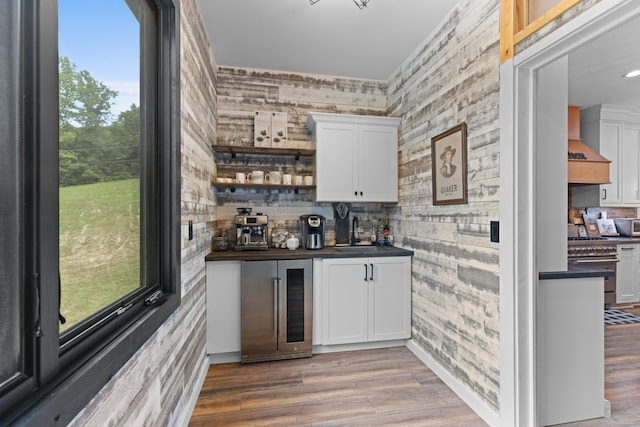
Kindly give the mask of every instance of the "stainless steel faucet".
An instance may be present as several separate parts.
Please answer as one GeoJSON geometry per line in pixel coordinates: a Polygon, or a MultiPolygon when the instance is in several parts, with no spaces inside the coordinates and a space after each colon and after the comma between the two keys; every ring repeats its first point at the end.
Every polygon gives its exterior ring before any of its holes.
{"type": "Polygon", "coordinates": [[[352,230],[351,241],[350,245],[355,246],[358,241],[359,243],[360,239],[356,237],[356,231],[359,226],[359,221],[357,216],[354,216],[352,222],[352,230]]]}

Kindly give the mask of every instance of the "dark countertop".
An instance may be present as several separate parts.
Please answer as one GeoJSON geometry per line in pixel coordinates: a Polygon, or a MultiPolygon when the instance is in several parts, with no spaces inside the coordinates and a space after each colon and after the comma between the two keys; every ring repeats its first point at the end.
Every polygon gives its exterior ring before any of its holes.
{"type": "Polygon", "coordinates": [[[294,250],[275,248],[259,251],[235,251],[231,249],[226,251],[215,251],[210,253],[205,257],[205,261],[253,260],[251,261],[266,260],[280,260],[297,259],[320,258],[348,258],[381,257],[412,256],[414,252],[410,250],[389,246],[369,246],[341,247],[326,247],[320,250],[310,250],[300,249],[294,250]]]}
{"type": "Polygon", "coordinates": [[[631,243],[635,243],[640,244],[640,237],[607,237],[608,242],[609,241],[614,241],[618,243],[624,243],[622,244],[631,243]]]}
{"type": "Polygon", "coordinates": [[[567,271],[545,272],[539,272],[539,280],[565,279],[578,278],[601,277],[609,277],[615,275],[612,271],[605,269],[594,267],[589,267],[582,265],[568,264],[567,271]]]}

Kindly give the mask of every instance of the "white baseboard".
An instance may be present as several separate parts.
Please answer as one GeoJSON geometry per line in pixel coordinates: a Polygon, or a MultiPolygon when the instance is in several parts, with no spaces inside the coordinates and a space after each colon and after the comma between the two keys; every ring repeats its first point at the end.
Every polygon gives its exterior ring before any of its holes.
{"type": "Polygon", "coordinates": [[[489,406],[483,401],[465,385],[451,374],[441,365],[427,353],[419,347],[410,339],[407,343],[407,348],[411,351],[430,369],[459,397],[479,416],[490,426],[500,426],[500,421],[499,413],[489,406]]]}
{"type": "MultiPolygon", "coordinates": [[[[312,353],[317,354],[338,352],[362,350],[374,349],[391,347],[406,346],[408,341],[409,340],[394,340],[390,341],[383,341],[351,344],[333,345],[313,345],[312,353]]],[[[230,352],[226,353],[208,354],[209,364],[214,364],[233,363],[242,361],[240,352],[230,352]]]]}
{"type": "Polygon", "coordinates": [[[233,363],[241,361],[241,355],[239,351],[237,352],[220,353],[212,354],[208,354],[209,362],[210,364],[214,364],[233,363]]]}
{"type": "Polygon", "coordinates": [[[350,351],[365,350],[384,348],[403,346],[407,345],[408,340],[394,340],[390,341],[384,341],[360,343],[351,344],[329,345],[313,345],[313,354],[329,353],[350,351]]]}

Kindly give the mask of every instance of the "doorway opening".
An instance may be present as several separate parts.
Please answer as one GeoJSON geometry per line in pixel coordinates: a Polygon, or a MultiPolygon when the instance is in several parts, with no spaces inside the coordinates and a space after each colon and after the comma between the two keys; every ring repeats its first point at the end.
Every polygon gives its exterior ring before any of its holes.
{"type": "MultiPolygon", "coordinates": [[[[566,58],[569,64],[567,78],[553,90],[565,89],[568,103],[585,103],[573,92],[571,78],[572,56],[616,30],[631,25],[640,15],[640,3],[629,1],[602,1],[502,65],[500,78],[501,178],[500,212],[501,224],[500,274],[501,322],[501,362],[500,413],[502,425],[537,425],[536,404],[536,342],[535,338],[537,273],[545,270],[545,254],[561,253],[560,262],[566,265],[566,185],[556,185],[560,190],[564,187],[565,204],[560,207],[552,207],[555,213],[541,212],[540,208],[545,202],[540,197],[540,177],[566,162],[566,154],[542,164],[539,154],[547,150],[553,150],[554,140],[539,138],[541,120],[538,95],[543,88],[539,87],[538,72],[559,59],[566,58]],[[548,223],[552,227],[565,230],[550,236],[540,229],[548,223]]],[[[608,65],[595,55],[593,67],[608,65]]],[[[600,79],[593,87],[602,87],[604,82],[600,79]]],[[[593,102],[604,103],[612,101],[607,98],[593,102]]]]}

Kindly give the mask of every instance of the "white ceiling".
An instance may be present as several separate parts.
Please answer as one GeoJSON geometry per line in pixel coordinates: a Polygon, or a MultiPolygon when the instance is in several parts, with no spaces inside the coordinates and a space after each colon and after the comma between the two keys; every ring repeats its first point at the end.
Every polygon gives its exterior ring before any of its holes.
{"type": "MultiPolygon", "coordinates": [[[[306,0],[196,0],[218,65],[384,80],[388,79],[410,55],[452,11],[459,0],[371,0],[366,8],[359,10],[352,0],[320,0],[313,6],[306,0]]],[[[640,17],[581,47],[569,54],[569,103],[583,108],[602,103],[640,106],[640,77],[622,80],[621,75],[633,68],[640,69],[640,17]]]]}
{"type": "Polygon", "coordinates": [[[222,65],[381,80],[386,80],[397,70],[400,65],[454,8],[459,0],[371,0],[367,7],[361,10],[350,0],[320,0],[312,6],[308,0],[197,0],[198,6],[218,65],[222,65]]]}
{"type": "Polygon", "coordinates": [[[640,106],[640,77],[630,78],[624,78],[620,76],[633,69],[640,69],[640,16],[618,27],[599,38],[569,53],[569,103],[585,108],[602,103],[635,106],[640,106]]]}

